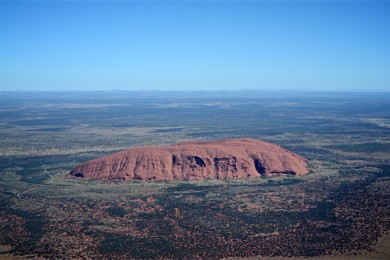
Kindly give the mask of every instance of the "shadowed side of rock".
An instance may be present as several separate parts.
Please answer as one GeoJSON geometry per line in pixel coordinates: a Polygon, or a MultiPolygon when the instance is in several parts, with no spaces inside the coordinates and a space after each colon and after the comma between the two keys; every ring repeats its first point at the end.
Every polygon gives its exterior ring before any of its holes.
{"type": "Polygon", "coordinates": [[[145,181],[152,180],[190,180],[213,179],[256,178],[263,176],[270,176],[283,174],[298,175],[308,174],[306,160],[300,156],[289,151],[277,145],[253,139],[231,139],[227,140],[215,141],[185,142],[170,146],[154,147],[138,147],[122,151],[80,164],[71,171],[68,177],[72,178],[92,180],[141,180],[145,181]]]}

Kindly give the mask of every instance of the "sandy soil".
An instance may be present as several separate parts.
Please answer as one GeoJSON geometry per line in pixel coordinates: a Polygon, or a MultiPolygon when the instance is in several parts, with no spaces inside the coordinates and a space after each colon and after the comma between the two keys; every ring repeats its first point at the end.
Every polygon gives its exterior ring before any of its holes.
{"type": "Polygon", "coordinates": [[[378,242],[375,246],[373,252],[361,255],[339,255],[327,256],[305,257],[260,257],[262,256],[255,257],[251,257],[245,258],[246,257],[241,257],[225,258],[231,260],[253,260],[257,259],[268,260],[284,260],[305,259],[309,259],[332,260],[336,260],[353,259],[362,260],[366,259],[373,260],[385,260],[390,259],[390,233],[386,234],[380,238],[378,242]]]}

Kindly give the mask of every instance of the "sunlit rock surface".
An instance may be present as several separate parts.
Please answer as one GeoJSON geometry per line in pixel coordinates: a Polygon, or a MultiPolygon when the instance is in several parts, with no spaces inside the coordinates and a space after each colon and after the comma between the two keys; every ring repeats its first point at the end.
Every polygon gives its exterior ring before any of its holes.
{"type": "Polygon", "coordinates": [[[213,179],[256,178],[263,176],[269,176],[285,174],[294,175],[303,175],[308,173],[306,159],[277,145],[259,140],[246,138],[247,139],[233,139],[214,141],[197,141],[185,142],[169,146],[138,147],[125,150],[80,164],[70,172],[68,177],[73,178],[91,180],[124,180],[128,181],[139,180],[190,180],[213,179]]]}

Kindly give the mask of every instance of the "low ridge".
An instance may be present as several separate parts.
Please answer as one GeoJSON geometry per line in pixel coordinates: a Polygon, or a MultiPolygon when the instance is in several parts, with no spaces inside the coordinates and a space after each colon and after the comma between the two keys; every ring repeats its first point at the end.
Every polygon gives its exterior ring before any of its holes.
{"type": "Polygon", "coordinates": [[[214,141],[195,141],[185,142],[169,146],[138,147],[125,150],[80,164],[71,171],[68,177],[73,178],[91,180],[124,180],[128,181],[137,180],[189,180],[212,179],[255,178],[262,176],[269,176],[285,174],[292,175],[303,175],[308,173],[306,159],[277,145],[254,139],[246,138],[244,139],[233,139],[214,141]]]}

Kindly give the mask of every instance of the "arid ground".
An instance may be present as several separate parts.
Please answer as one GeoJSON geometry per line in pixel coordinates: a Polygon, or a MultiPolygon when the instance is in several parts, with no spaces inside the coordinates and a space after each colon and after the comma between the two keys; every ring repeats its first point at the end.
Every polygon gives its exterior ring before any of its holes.
{"type": "Polygon", "coordinates": [[[272,92],[249,91],[235,92],[0,92],[0,258],[36,257],[49,258],[159,258],[192,259],[200,257],[206,259],[226,258],[291,257],[352,258],[389,258],[390,204],[390,93],[272,92]],[[308,159],[310,174],[298,177],[292,176],[253,179],[157,182],[85,181],[64,179],[72,168],[82,162],[130,147],[145,145],[167,145],[187,140],[207,140],[246,137],[255,138],[280,145],[308,159]]]}

